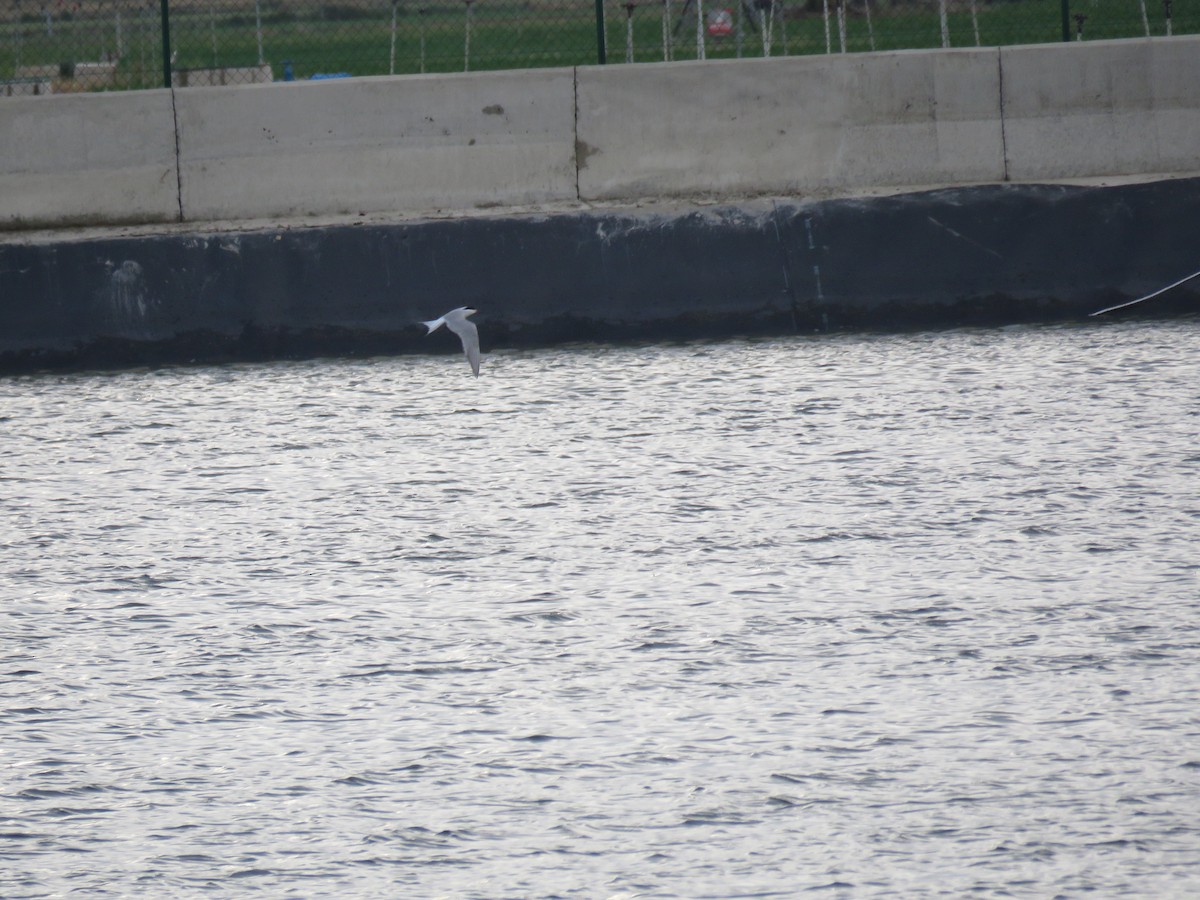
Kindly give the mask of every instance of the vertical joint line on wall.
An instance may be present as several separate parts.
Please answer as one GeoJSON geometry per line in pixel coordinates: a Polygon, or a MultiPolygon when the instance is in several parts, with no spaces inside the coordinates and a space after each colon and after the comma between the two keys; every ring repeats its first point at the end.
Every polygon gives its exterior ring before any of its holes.
{"type": "Polygon", "coordinates": [[[185,220],[182,199],[182,170],[180,146],[180,134],[176,102],[176,91],[173,86],[169,88],[171,100],[174,138],[174,152],[176,175],[177,209],[177,221],[181,223],[185,220]]]}
{"type": "Polygon", "coordinates": [[[1003,182],[1009,182],[1009,167],[1007,151],[1006,124],[1005,120],[1006,116],[1005,104],[1004,79],[1003,48],[997,48],[998,74],[998,101],[1001,136],[1002,159],[1003,169],[1003,182]]]}
{"type": "Polygon", "coordinates": [[[578,74],[579,66],[572,67],[573,83],[573,142],[572,146],[575,174],[575,193],[577,202],[581,201],[580,186],[580,169],[581,165],[580,154],[579,126],[578,74]]]}

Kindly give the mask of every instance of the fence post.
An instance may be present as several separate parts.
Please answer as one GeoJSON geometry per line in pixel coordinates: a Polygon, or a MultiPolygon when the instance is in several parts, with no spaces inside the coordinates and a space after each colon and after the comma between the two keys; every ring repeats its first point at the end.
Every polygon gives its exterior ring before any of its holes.
{"type": "Polygon", "coordinates": [[[1070,31],[1070,0],[1061,0],[1061,38],[1063,42],[1069,42],[1071,38],[1070,31]]]}
{"type": "Polygon", "coordinates": [[[169,90],[172,86],[171,69],[172,71],[170,40],[169,11],[169,0],[161,0],[162,61],[163,81],[163,86],[169,90]]]}
{"type": "Polygon", "coordinates": [[[602,65],[606,63],[606,45],[604,11],[604,0],[595,0],[595,9],[597,40],[597,49],[598,63],[602,65]]]}

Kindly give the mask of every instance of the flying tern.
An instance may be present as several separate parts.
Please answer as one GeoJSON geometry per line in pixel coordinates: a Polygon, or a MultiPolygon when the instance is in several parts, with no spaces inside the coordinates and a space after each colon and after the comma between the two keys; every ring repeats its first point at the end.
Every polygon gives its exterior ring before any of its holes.
{"type": "Polygon", "coordinates": [[[428,335],[443,325],[460,338],[466,358],[475,376],[478,377],[480,366],[480,353],[477,327],[467,319],[478,311],[468,307],[461,307],[450,311],[435,320],[421,322],[428,328],[428,335]]]}

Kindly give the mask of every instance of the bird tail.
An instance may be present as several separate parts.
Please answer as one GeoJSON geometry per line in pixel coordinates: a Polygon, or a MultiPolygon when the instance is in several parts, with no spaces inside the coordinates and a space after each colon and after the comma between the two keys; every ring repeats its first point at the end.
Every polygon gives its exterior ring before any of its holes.
{"type": "Polygon", "coordinates": [[[430,334],[445,323],[445,318],[438,318],[438,319],[427,321],[420,323],[427,327],[427,334],[430,334]]]}

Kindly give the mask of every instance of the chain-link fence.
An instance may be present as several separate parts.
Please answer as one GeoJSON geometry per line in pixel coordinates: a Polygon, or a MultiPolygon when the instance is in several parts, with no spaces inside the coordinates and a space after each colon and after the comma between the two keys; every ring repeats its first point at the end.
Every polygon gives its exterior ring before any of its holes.
{"type": "Polygon", "coordinates": [[[169,80],[178,86],[369,75],[848,52],[910,48],[980,46],[1200,32],[1200,0],[140,0],[0,0],[0,95],[160,87],[169,80]]]}

